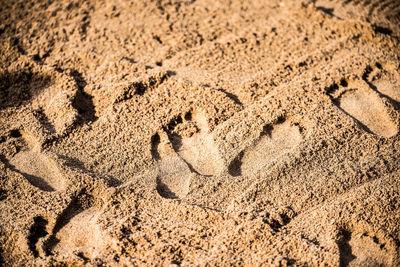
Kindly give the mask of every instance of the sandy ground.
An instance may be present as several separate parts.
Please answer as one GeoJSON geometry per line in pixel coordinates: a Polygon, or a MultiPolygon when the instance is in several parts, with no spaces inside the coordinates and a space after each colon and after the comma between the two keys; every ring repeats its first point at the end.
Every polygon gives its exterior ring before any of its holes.
{"type": "Polygon", "coordinates": [[[0,265],[136,265],[229,266],[233,265],[298,266],[400,266],[400,133],[400,1],[353,1],[347,0],[317,1],[216,1],[212,0],[80,1],[4,1],[0,8],[0,265]]]}

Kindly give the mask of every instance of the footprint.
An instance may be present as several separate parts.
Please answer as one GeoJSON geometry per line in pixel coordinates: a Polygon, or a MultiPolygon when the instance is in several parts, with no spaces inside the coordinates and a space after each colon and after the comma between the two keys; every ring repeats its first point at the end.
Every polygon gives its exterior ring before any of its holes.
{"type": "Polygon", "coordinates": [[[388,80],[381,80],[375,83],[374,84],[378,91],[384,95],[385,95],[398,102],[400,102],[400,85],[392,82],[388,80]]]}
{"type": "Polygon", "coordinates": [[[369,88],[367,83],[363,81],[359,81],[348,85],[342,81],[343,86],[340,87],[336,85],[331,86],[328,92],[333,102],[343,111],[350,116],[364,128],[370,132],[387,138],[395,135],[398,131],[398,127],[393,121],[388,112],[386,107],[380,98],[378,94],[369,88]]]}
{"type": "Polygon", "coordinates": [[[187,165],[178,157],[173,156],[166,159],[164,159],[160,162],[159,167],[160,172],[157,178],[157,191],[159,195],[165,198],[174,199],[181,199],[185,197],[188,193],[191,179],[193,175],[187,165]]]}
{"type": "Polygon", "coordinates": [[[94,107],[92,101],[92,97],[83,90],[86,84],[81,74],[75,70],[62,70],[43,66],[34,72],[30,70],[21,70],[10,73],[8,72],[0,73],[0,109],[12,107],[17,107],[28,106],[42,114],[37,114],[44,121],[48,121],[45,124],[52,126],[57,134],[64,134],[73,128],[78,123],[84,123],[95,120],[94,107]]]}
{"type": "Polygon", "coordinates": [[[387,62],[382,65],[377,62],[374,67],[369,66],[364,70],[363,80],[368,84],[371,89],[376,91],[386,97],[399,103],[400,103],[400,76],[398,73],[397,67],[393,63],[387,62]]]}
{"type": "Polygon", "coordinates": [[[201,175],[208,176],[216,175],[223,169],[224,163],[214,142],[213,137],[210,133],[206,116],[200,112],[193,113],[189,112],[180,120],[182,124],[187,124],[186,128],[197,129],[188,136],[184,136],[177,131],[175,132],[169,132],[169,137],[173,147],[176,152],[189,166],[193,171],[201,175]]]}
{"type": "Polygon", "coordinates": [[[395,250],[390,243],[379,238],[374,234],[367,231],[358,232],[354,232],[344,229],[339,232],[339,237],[337,243],[339,248],[340,258],[340,266],[394,266],[396,265],[395,261],[397,257],[395,250]]]}
{"type": "Polygon", "coordinates": [[[267,125],[254,145],[242,151],[230,165],[229,164],[228,171],[232,176],[249,175],[253,174],[272,162],[272,161],[289,152],[301,142],[302,138],[300,127],[288,120],[282,120],[272,126],[271,125],[267,125]]]}
{"type": "Polygon", "coordinates": [[[157,167],[156,190],[161,197],[171,199],[182,199],[188,194],[191,180],[195,174],[191,171],[188,165],[182,160],[180,156],[176,154],[172,147],[172,145],[169,141],[166,133],[162,133],[161,136],[157,133],[152,137],[152,151],[153,157],[158,163],[157,167]]]}
{"type": "Polygon", "coordinates": [[[36,138],[33,135],[23,131],[13,130],[11,135],[24,140],[26,144],[26,148],[21,151],[8,161],[14,171],[16,171],[23,175],[31,184],[45,191],[50,191],[63,190],[65,187],[65,181],[55,162],[44,154],[40,152],[40,145],[36,138]]]}
{"type": "Polygon", "coordinates": [[[95,258],[101,253],[106,245],[107,239],[99,224],[97,222],[101,213],[100,208],[96,205],[96,201],[94,197],[86,192],[82,192],[77,197],[73,199],[69,205],[58,217],[49,237],[42,243],[43,248],[45,255],[67,255],[71,253],[71,251],[81,251],[86,257],[95,258]]]}
{"type": "Polygon", "coordinates": [[[53,131],[59,135],[64,135],[76,126],[95,121],[97,118],[95,114],[95,107],[91,96],[84,90],[86,86],[86,82],[81,73],[73,69],[65,69],[48,67],[44,67],[41,71],[48,74],[46,79],[37,75],[32,78],[33,82],[29,82],[30,94],[32,96],[25,101],[38,114],[36,114],[45,125],[53,127],[53,131]]]}

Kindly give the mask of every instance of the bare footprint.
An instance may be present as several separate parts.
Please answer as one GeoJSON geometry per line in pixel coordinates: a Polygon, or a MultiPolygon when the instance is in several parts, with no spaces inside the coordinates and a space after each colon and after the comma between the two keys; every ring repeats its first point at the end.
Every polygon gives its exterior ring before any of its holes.
{"type": "Polygon", "coordinates": [[[22,131],[14,130],[14,135],[18,138],[23,138],[27,146],[26,148],[15,155],[9,162],[13,169],[21,174],[33,185],[45,191],[63,190],[65,187],[65,181],[55,162],[44,154],[40,152],[40,145],[34,136],[28,133],[22,131]]]}
{"type": "Polygon", "coordinates": [[[400,76],[398,73],[398,67],[396,67],[394,63],[386,62],[382,65],[377,62],[374,67],[368,66],[366,69],[363,76],[363,80],[374,90],[378,92],[384,96],[393,100],[400,103],[400,76]]]}
{"type": "Polygon", "coordinates": [[[75,251],[85,251],[85,257],[94,258],[98,257],[101,252],[105,248],[106,240],[105,236],[99,225],[97,223],[100,213],[96,208],[91,208],[80,213],[73,217],[56,235],[58,240],[57,244],[52,249],[52,253],[60,255],[64,255],[71,252],[71,247],[75,251]]]}
{"type": "Polygon", "coordinates": [[[182,136],[177,133],[170,133],[169,136],[174,149],[183,160],[188,164],[191,169],[199,174],[206,176],[210,176],[218,174],[223,169],[224,163],[214,142],[213,136],[209,132],[208,122],[206,116],[200,112],[189,113],[184,116],[183,121],[194,124],[193,125],[198,131],[189,136],[182,136]]]}
{"type": "Polygon", "coordinates": [[[175,152],[165,133],[161,134],[161,137],[157,132],[152,139],[152,151],[153,157],[157,160],[158,164],[157,168],[156,189],[159,195],[164,198],[175,199],[183,199],[188,193],[191,179],[195,174],[191,171],[189,167],[175,152]]]}
{"type": "Polygon", "coordinates": [[[369,88],[366,82],[362,81],[359,81],[349,85],[349,89],[339,88],[337,85],[335,90],[330,92],[330,95],[334,103],[338,105],[345,113],[349,115],[370,132],[387,138],[393,136],[398,133],[398,128],[390,116],[386,107],[380,98],[378,94],[369,88]]]}
{"type": "Polygon", "coordinates": [[[96,205],[94,197],[86,193],[82,193],[73,199],[69,206],[60,214],[51,232],[51,234],[42,244],[45,255],[67,255],[71,253],[71,251],[79,251],[87,257],[92,258],[98,257],[105,247],[108,240],[100,226],[97,222],[101,213],[100,208],[96,205]]]}
{"type": "Polygon", "coordinates": [[[366,231],[358,232],[353,232],[346,230],[341,230],[338,242],[340,257],[340,265],[343,266],[393,266],[397,265],[394,261],[397,256],[389,242],[386,242],[375,235],[366,231]]]}
{"type": "Polygon", "coordinates": [[[230,174],[233,176],[247,175],[255,173],[272,162],[272,161],[289,152],[301,142],[302,137],[299,126],[294,124],[288,120],[277,122],[274,126],[268,125],[264,128],[258,141],[252,146],[243,151],[239,155],[230,165],[228,169],[230,174]]]}
{"type": "Polygon", "coordinates": [[[376,81],[375,85],[378,91],[383,94],[389,97],[398,102],[400,102],[400,85],[392,82],[388,80],[381,80],[377,82],[376,81]]]}

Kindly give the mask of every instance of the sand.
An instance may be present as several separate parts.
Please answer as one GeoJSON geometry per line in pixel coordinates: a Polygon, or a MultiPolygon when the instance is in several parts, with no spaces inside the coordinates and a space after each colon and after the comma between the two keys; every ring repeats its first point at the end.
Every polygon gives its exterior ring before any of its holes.
{"type": "Polygon", "coordinates": [[[400,133],[400,3],[396,1],[319,1],[238,1],[185,0],[159,1],[25,1],[1,1],[0,10],[0,265],[185,266],[400,266],[400,133]]]}

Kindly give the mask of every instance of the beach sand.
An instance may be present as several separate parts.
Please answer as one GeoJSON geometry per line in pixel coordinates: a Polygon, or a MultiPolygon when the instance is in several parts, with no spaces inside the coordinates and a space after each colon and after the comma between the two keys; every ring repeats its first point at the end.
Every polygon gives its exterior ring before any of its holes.
{"type": "Polygon", "coordinates": [[[0,12],[0,265],[187,266],[400,266],[400,3],[396,1],[347,1],[343,0],[285,1],[214,1],[210,0],[100,1],[19,1],[2,1],[0,12]]]}

